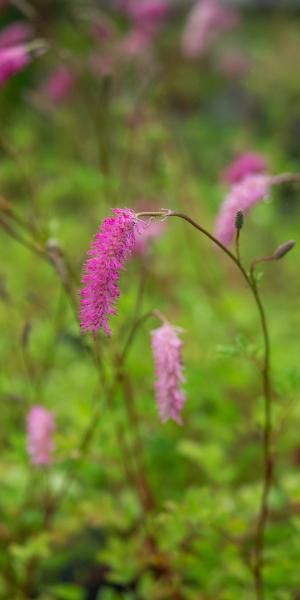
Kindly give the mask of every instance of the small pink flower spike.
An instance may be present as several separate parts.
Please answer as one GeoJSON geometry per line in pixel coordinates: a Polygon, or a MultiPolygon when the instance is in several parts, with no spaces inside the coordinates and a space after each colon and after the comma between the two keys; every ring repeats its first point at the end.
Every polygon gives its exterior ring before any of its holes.
{"type": "Polygon", "coordinates": [[[188,58],[192,59],[202,56],[216,40],[219,34],[235,26],[238,21],[237,13],[232,9],[226,7],[218,0],[198,0],[190,12],[183,32],[182,43],[183,54],[188,58]]]}
{"type": "Polygon", "coordinates": [[[266,172],[267,168],[267,162],[264,156],[257,153],[250,152],[242,154],[235,159],[223,172],[222,178],[224,182],[231,184],[237,183],[247,176],[252,174],[256,174],[266,172]]]}
{"type": "Polygon", "coordinates": [[[53,414],[40,405],[36,405],[31,408],[27,417],[27,427],[28,451],[32,464],[36,466],[40,466],[49,465],[52,461],[52,456],[54,449],[53,434],[55,430],[55,424],[53,414]]]}
{"type": "Polygon", "coordinates": [[[163,0],[129,0],[126,5],[125,9],[131,18],[136,28],[151,31],[157,30],[164,22],[167,16],[169,9],[168,4],[163,0]]]}
{"type": "Polygon", "coordinates": [[[222,205],[217,219],[215,231],[215,236],[223,245],[228,246],[233,239],[235,232],[235,221],[236,213],[240,211],[245,214],[256,204],[268,196],[270,191],[271,185],[276,182],[273,177],[261,174],[256,175],[249,175],[233,186],[224,201],[222,205]]]}
{"type": "Polygon", "coordinates": [[[108,323],[108,318],[116,313],[115,304],[120,295],[119,286],[120,271],[124,268],[126,262],[135,249],[135,232],[138,221],[134,212],[129,209],[113,209],[114,216],[104,220],[91,245],[85,265],[82,280],[80,318],[82,331],[96,333],[102,327],[109,336],[111,332],[108,323]]]}
{"type": "Polygon", "coordinates": [[[181,355],[182,343],[178,335],[182,330],[165,321],[162,326],[151,332],[153,357],[154,358],[156,379],[155,386],[156,397],[161,421],[163,423],[172,418],[177,424],[182,424],[182,419],[180,413],[185,403],[186,397],[181,385],[184,381],[182,361],[181,355]]]}
{"type": "Polygon", "coordinates": [[[71,93],[74,86],[75,80],[74,75],[70,69],[66,66],[62,65],[55,70],[49,77],[42,89],[42,93],[46,95],[53,103],[58,104],[63,103],[71,93]]]}
{"type": "Polygon", "coordinates": [[[19,44],[27,41],[32,37],[33,31],[32,26],[24,21],[20,21],[12,24],[0,30],[0,47],[5,48],[19,44]]]}
{"type": "Polygon", "coordinates": [[[31,62],[31,57],[26,45],[20,43],[19,45],[7,47],[8,48],[0,48],[0,87],[4,85],[7,80],[20,71],[31,62]]]}

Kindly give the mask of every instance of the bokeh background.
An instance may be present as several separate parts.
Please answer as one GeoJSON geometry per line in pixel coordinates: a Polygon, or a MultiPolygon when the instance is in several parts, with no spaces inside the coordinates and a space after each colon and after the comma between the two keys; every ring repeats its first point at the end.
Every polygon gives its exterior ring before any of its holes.
{"type": "MultiPolygon", "coordinates": [[[[112,338],[99,333],[94,357],[91,338],[80,333],[77,307],[81,268],[92,236],[112,207],[130,207],[138,211],[163,207],[185,212],[213,232],[217,213],[230,188],[221,173],[242,152],[256,152],[265,157],[268,173],[300,173],[300,7],[294,2],[223,2],[224,16],[199,32],[201,23],[196,26],[196,49],[187,43],[186,28],[193,2],[166,2],[164,13],[145,24],[134,16],[128,2],[14,0],[0,3],[0,47],[8,47],[7,28],[20,25],[29,63],[2,84],[0,91],[0,392],[1,396],[0,459],[0,597],[6,600],[154,600],[158,599],[233,600],[254,598],[251,555],[262,480],[262,394],[258,367],[262,344],[257,315],[249,290],[226,258],[185,222],[171,218],[145,239],[122,275],[119,315],[112,320],[112,338]],[[154,395],[150,331],[159,325],[153,317],[141,323],[120,368],[120,357],[135,321],[154,308],[160,310],[172,323],[183,328],[187,403],[183,412],[183,426],[160,423],[154,395]],[[28,449],[26,420],[31,407],[38,404],[52,412],[56,422],[54,459],[48,466],[34,467],[28,449]]],[[[276,467],[266,544],[265,591],[267,600],[296,600],[300,598],[300,543],[299,272],[299,246],[282,261],[264,266],[260,283],[271,332],[276,467]]],[[[246,219],[241,238],[241,254],[247,268],[251,259],[272,253],[278,245],[292,238],[299,242],[299,184],[290,182],[274,188],[269,201],[260,203],[246,219]]]]}

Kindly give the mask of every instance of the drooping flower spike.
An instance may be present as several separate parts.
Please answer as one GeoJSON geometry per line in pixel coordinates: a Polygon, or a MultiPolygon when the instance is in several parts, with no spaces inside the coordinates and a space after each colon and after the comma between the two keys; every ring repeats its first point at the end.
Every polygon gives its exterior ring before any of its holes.
{"type": "Polygon", "coordinates": [[[266,172],[267,167],[267,163],[265,157],[260,154],[252,152],[248,152],[239,155],[231,164],[224,169],[222,177],[223,181],[230,184],[234,184],[239,182],[247,176],[266,172]]]}
{"type": "Polygon", "coordinates": [[[54,448],[53,435],[55,428],[55,423],[53,414],[42,406],[36,405],[31,408],[27,417],[27,443],[28,451],[32,464],[36,466],[40,466],[49,465],[52,461],[52,456],[54,448]]]}
{"type": "Polygon", "coordinates": [[[226,246],[230,244],[234,237],[235,231],[235,220],[237,212],[240,211],[245,215],[256,204],[268,196],[273,183],[276,183],[276,178],[267,175],[260,174],[256,175],[249,175],[240,182],[235,185],[233,185],[222,205],[216,223],[215,232],[215,236],[222,244],[226,246]]]}
{"type": "Polygon", "coordinates": [[[29,50],[25,44],[20,44],[4,48],[0,48],[0,87],[4,85],[4,83],[14,75],[20,71],[31,62],[31,58],[29,50]]]}
{"type": "Polygon", "coordinates": [[[205,51],[213,44],[220,34],[236,25],[238,21],[237,13],[232,9],[225,6],[218,0],[198,0],[192,8],[190,12],[183,32],[182,43],[183,54],[188,58],[192,59],[202,56],[205,51]]]}
{"type": "Polygon", "coordinates": [[[183,373],[182,359],[181,355],[182,341],[179,336],[183,329],[171,325],[168,321],[164,320],[163,324],[157,329],[151,331],[153,356],[155,365],[155,373],[156,377],[155,388],[156,397],[160,418],[163,423],[170,419],[174,420],[177,424],[182,424],[181,411],[184,405],[186,398],[185,394],[182,388],[182,384],[185,380],[183,373]]]}
{"type": "Polygon", "coordinates": [[[116,314],[116,302],[120,295],[119,284],[120,271],[124,268],[126,262],[135,249],[135,233],[138,220],[136,215],[131,209],[113,209],[113,216],[104,220],[95,236],[88,254],[88,258],[85,264],[82,279],[80,319],[82,331],[96,333],[101,327],[110,336],[110,328],[108,322],[109,317],[116,314]]]}

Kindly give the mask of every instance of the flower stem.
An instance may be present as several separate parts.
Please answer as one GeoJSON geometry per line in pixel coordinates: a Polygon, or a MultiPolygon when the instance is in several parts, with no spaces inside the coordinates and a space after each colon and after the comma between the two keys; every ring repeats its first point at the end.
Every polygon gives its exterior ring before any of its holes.
{"type": "Polygon", "coordinates": [[[166,216],[171,217],[178,217],[183,219],[189,223],[208,238],[224,252],[234,263],[239,270],[246,281],[251,291],[258,310],[263,338],[264,346],[264,353],[261,371],[264,402],[263,448],[263,486],[255,534],[254,559],[253,571],[256,595],[257,600],[263,600],[264,596],[263,569],[264,565],[263,554],[264,556],[265,535],[269,511],[269,497],[272,485],[273,479],[274,458],[272,448],[272,388],[270,368],[270,344],[267,321],[264,308],[258,290],[254,274],[254,270],[257,260],[252,265],[249,276],[240,262],[239,255],[237,257],[226,248],[221,242],[195,221],[183,213],[175,212],[171,212],[166,216]]]}

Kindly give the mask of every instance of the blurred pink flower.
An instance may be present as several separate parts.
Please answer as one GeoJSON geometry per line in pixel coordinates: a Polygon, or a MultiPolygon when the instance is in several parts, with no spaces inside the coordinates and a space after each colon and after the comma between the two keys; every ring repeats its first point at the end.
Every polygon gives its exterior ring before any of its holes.
{"type": "Polygon", "coordinates": [[[80,320],[83,331],[95,332],[102,327],[109,336],[111,332],[108,323],[109,316],[116,314],[115,304],[120,294],[119,287],[120,270],[124,269],[126,261],[134,251],[135,243],[135,232],[137,224],[136,214],[131,209],[113,209],[114,216],[103,221],[91,245],[82,278],[80,320]]]}
{"type": "Polygon", "coordinates": [[[223,245],[227,246],[233,239],[235,232],[235,219],[237,211],[241,211],[245,214],[256,204],[268,196],[272,184],[275,183],[275,178],[267,175],[259,174],[253,174],[246,177],[232,187],[222,205],[216,223],[215,232],[215,236],[223,245]]]}
{"type": "Polygon", "coordinates": [[[6,81],[22,69],[31,62],[31,57],[29,52],[26,46],[22,44],[18,45],[5,48],[0,48],[0,87],[3,86],[6,81]]]}
{"type": "Polygon", "coordinates": [[[53,434],[55,430],[55,424],[53,414],[40,405],[36,405],[31,408],[27,417],[28,452],[30,456],[32,464],[38,466],[47,465],[52,462],[52,456],[54,449],[53,434]]]}
{"type": "Polygon", "coordinates": [[[73,72],[66,66],[62,65],[55,70],[49,77],[45,84],[42,87],[42,93],[48,97],[51,101],[58,104],[64,102],[71,93],[74,87],[75,79],[73,72]]]}
{"type": "Polygon", "coordinates": [[[267,167],[267,163],[265,157],[257,153],[250,152],[242,154],[235,159],[229,166],[224,169],[222,177],[223,181],[230,184],[238,183],[240,181],[245,177],[251,174],[256,174],[261,173],[266,171],[267,167]]]}
{"type": "Polygon", "coordinates": [[[4,48],[10,46],[14,46],[18,44],[26,41],[32,36],[33,32],[31,25],[25,22],[19,21],[21,22],[16,22],[6,27],[0,31],[0,48],[4,48]]]}
{"type": "Polygon", "coordinates": [[[145,255],[148,253],[151,242],[154,238],[159,237],[163,232],[165,228],[165,224],[156,220],[151,220],[147,222],[141,222],[138,226],[136,232],[136,236],[135,253],[141,255],[145,255]]]}
{"type": "Polygon", "coordinates": [[[191,10],[189,15],[183,32],[182,43],[182,48],[184,55],[188,58],[196,58],[202,55],[216,39],[219,34],[235,26],[238,21],[237,13],[232,9],[228,8],[221,4],[220,0],[198,0],[195,5],[191,10]]]}
{"type": "Polygon", "coordinates": [[[181,355],[182,343],[178,335],[183,330],[173,326],[168,322],[164,322],[162,326],[156,329],[151,332],[152,340],[152,346],[156,378],[155,386],[156,398],[159,410],[160,418],[163,423],[170,419],[172,419],[180,425],[182,422],[180,413],[184,405],[186,398],[185,394],[181,386],[184,381],[182,361],[181,355]]]}
{"type": "Polygon", "coordinates": [[[165,21],[169,10],[168,4],[162,0],[128,0],[126,7],[127,12],[131,18],[135,26],[139,29],[151,30],[152,32],[157,30],[165,21]]]}

